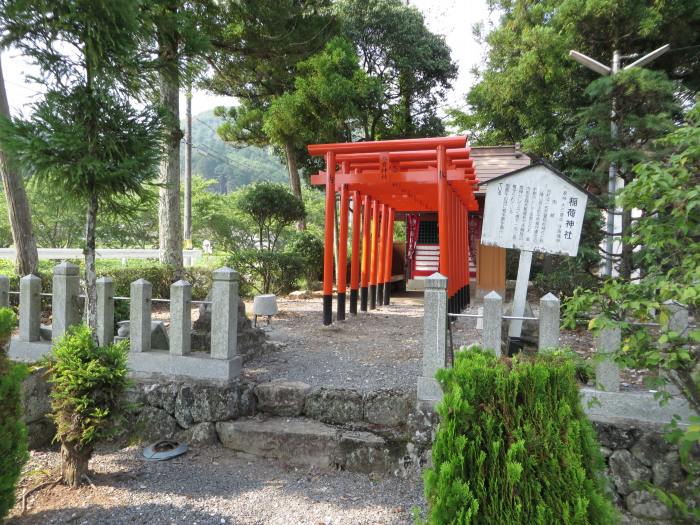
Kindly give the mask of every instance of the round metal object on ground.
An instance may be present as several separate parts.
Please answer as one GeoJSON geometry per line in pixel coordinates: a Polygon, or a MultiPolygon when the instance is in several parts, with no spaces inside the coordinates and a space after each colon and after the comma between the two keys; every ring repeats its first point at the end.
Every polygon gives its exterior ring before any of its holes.
{"type": "Polygon", "coordinates": [[[185,453],[188,449],[188,444],[170,440],[161,440],[147,446],[143,451],[143,457],[149,461],[161,461],[171,459],[185,453]]]}
{"type": "Polygon", "coordinates": [[[278,309],[275,295],[271,294],[266,294],[264,295],[259,295],[254,297],[253,310],[253,315],[264,316],[272,316],[278,314],[278,309]]]}

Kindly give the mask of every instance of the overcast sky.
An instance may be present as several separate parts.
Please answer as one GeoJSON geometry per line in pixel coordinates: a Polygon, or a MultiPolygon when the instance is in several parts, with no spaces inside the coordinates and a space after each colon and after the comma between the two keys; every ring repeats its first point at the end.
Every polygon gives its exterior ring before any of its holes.
{"type": "MultiPolygon", "coordinates": [[[[448,97],[447,104],[451,106],[462,106],[464,97],[473,81],[470,71],[474,65],[480,64],[484,57],[484,51],[475,40],[472,33],[472,25],[476,22],[488,22],[489,13],[485,0],[409,0],[410,4],[418,7],[425,16],[427,24],[431,31],[444,35],[452,51],[452,56],[459,66],[459,76],[452,91],[448,97]]],[[[32,72],[32,67],[15,50],[7,50],[2,55],[2,65],[10,107],[13,113],[21,112],[25,106],[33,101],[43,88],[39,85],[28,83],[25,79],[26,74],[32,72]]],[[[229,97],[219,97],[200,91],[193,95],[193,111],[195,115],[219,105],[232,105],[236,101],[229,97]]]]}

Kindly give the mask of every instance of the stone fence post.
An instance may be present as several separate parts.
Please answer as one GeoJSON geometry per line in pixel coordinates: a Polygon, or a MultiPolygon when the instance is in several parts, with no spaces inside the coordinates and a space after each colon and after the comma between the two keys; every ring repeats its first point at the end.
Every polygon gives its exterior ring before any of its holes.
{"type": "Polygon", "coordinates": [[[191,308],[192,286],[185,280],[179,280],[171,285],[170,290],[170,345],[169,350],[171,354],[180,356],[189,354],[191,351],[191,308]]]}
{"type": "Polygon", "coordinates": [[[501,356],[501,341],[503,308],[503,299],[496,291],[492,291],[484,297],[483,304],[483,334],[482,336],[484,349],[494,349],[496,356],[501,356]]]}
{"type": "Polygon", "coordinates": [[[447,360],[447,278],[439,273],[434,273],[425,280],[424,305],[423,365],[422,375],[418,378],[417,391],[417,397],[419,401],[436,402],[442,398],[442,391],[435,377],[437,370],[446,366],[447,360]]]}
{"type": "Polygon", "coordinates": [[[613,354],[617,352],[620,348],[621,342],[621,330],[619,326],[602,329],[597,336],[597,353],[600,354],[598,362],[596,366],[596,389],[600,388],[608,392],[620,392],[620,372],[619,365],[615,362],[613,354]]]}
{"type": "Polygon", "coordinates": [[[52,339],[54,342],[64,335],[71,326],[80,323],[80,314],[78,306],[80,291],[80,286],[79,267],[69,262],[62,262],[54,267],[52,298],[52,339]]]}
{"type": "Polygon", "coordinates": [[[113,343],[114,336],[114,322],[115,316],[114,293],[114,282],[112,278],[108,277],[101,277],[96,280],[97,296],[97,337],[100,346],[107,346],[113,343]]]}
{"type": "Polygon", "coordinates": [[[40,340],[41,286],[41,278],[31,274],[20,278],[19,326],[19,340],[25,342],[31,342],[40,340]]]}
{"type": "Polygon", "coordinates": [[[211,346],[211,357],[215,359],[232,359],[236,357],[240,358],[237,353],[238,296],[238,274],[232,268],[223,267],[213,271],[212,300],[211,346]]]}
{"type": "Polygon", "coordinates": [[[0,307],[9,307],[9,290],[10,286],[9,279],[6,275],[0,275],[0,307]]]}
{"type": "Polygon", "coordinates": [[[560,300],[550,292],[540,299],[539,330],[538,350],[541,351],[548,348],[554,348],[559,346],[560,326],[560,300]]]}
{"type": "MultiPolygon", "coordinates": [[[[687,307],[676,301],[672,300],[664,301],[664,306],[667,310],[669,314],[668,329],[682,337],[687,336],[689,325],[689,313],[687,307]]],[[[664,372],[667,383],[665,387],[666,391],[672,395],[676,395],[680,394],[680,390],[671,380],[676,371],[668,371],[664,372]]]]}
{"type": "Polygon", "coordinates": [[[130,352],[147,352],[151,350],[151,309],[152,287],[151,283],[144,279],[139,279],[131,283],[130,292],[130,352]]]}

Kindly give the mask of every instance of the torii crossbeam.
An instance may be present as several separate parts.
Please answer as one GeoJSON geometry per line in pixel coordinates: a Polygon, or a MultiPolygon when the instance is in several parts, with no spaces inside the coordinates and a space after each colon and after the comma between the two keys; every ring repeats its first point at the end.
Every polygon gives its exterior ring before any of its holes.
{"type": "Polygon", "coordinates": [[[344,320],[347,284],[347,262],[349,205],[352,198],[352,241],[350,279],[350,314],[357,314],[358,290],[361,311],[375,308],[377,304],[389,304],[394,223],[395,212],[434,212],[438,213],[439,271],[448,278],[449,310],[459,312],[468,302],[469,267],[468,212],[479,210],[473,191],[478,182],[465,136],[364,142],[308,145],[311,156],[325,156],[326,169],[311,177],[312,184],[326,187],[323,299],[323,324],[332,324],[332,304],[334,269],[334,235],[336,192],[340,193],[338,264],[336,271],[337,305],[337,320],[344,320]]]}

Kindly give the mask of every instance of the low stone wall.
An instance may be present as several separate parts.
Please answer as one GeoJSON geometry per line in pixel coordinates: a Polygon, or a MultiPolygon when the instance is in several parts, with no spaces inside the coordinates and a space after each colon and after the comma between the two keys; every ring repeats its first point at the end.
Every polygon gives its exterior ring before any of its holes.
{"type": "MultiPolygon", "coordinates": [[[[239,453],[277,458],[288,463],[299,463],[402,476],[419,473],[431,463],[431,446],[439,420],[431,404],[417,403],[414,395],[394,390],[380,390],[362,393],[353,389],[313,387],[301,382],[275,381],[257,384],[244,381],[223,385],[200,382],[164,381],[137,382],[129,392],[129,400],[136,405],[129,429],[123,438],[133,442],[134,438],[150,441],[167,438],[181,439],[195,446],[221,443],[239,453]]],[[[641,485],[647,481],[680,494],[690,505],[700,505],[697,486],[691,485],[679,459],[678,450],[664,440],[663,427],[646,422],[606,418],[594,415],[592,421],[599,438],[614,500],[623,513],[623,524],[664,525],[671,522],[669,510],[641,485]]],[[[53,429],[45,416],[48,410],[48,387],[39,370],[25,381],[25,408],[33,446],[44,446],[52,439],[53,429]]]]}
{"type": "Polygon", "coordinates": [[[681,497],[689,506],[700,507],[700,486],[698,482],[692,483],[681,463],[677,447],[668,443],[664,437],[663,426],[626,420],[601,418],[593,421],[607,467],[606,472],[610,481],[610,489],[616,504],[622,511],[624,516],[623,523],[644,525],[648,524],[666,525],[672,523],[670,510],[644,487],[645,482],[650,482],[681,497]]]}

